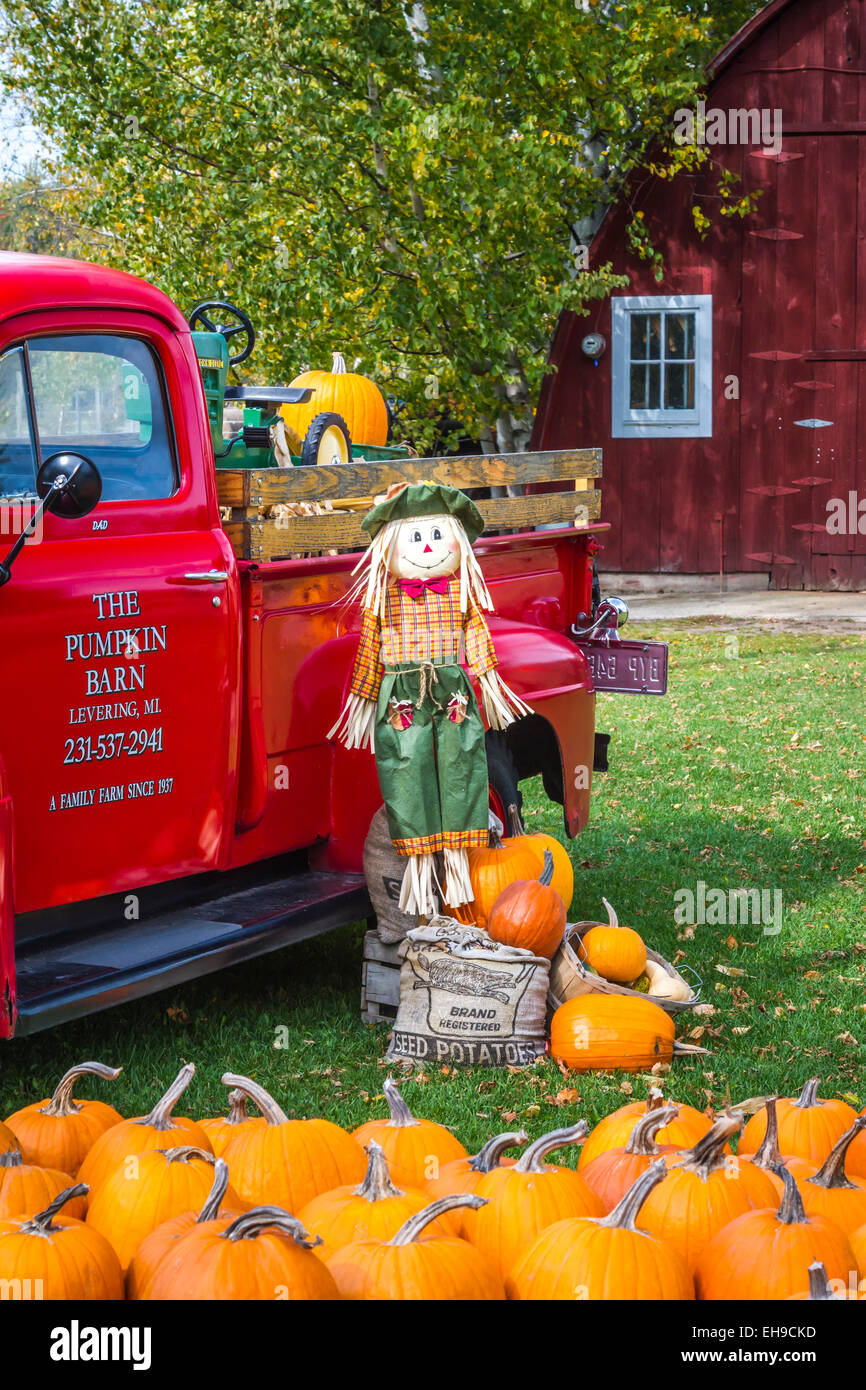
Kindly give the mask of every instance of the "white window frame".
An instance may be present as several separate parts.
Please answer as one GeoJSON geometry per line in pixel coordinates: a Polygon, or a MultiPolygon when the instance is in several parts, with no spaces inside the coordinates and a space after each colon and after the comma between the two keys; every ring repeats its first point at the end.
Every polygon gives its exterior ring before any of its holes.
{"type": "Polygon", "coordinates": [[[712,436],[712,295],[675,295],[671,296],[611,296],[612,322],[612,401],[611,434],[612,438],[649,437],[696,438],[712,436]],[[631,409],[629,401],[631,325],[631,314],[681,310],[695,311],[695,408],[691,410],[665,409],[631,409]]]}

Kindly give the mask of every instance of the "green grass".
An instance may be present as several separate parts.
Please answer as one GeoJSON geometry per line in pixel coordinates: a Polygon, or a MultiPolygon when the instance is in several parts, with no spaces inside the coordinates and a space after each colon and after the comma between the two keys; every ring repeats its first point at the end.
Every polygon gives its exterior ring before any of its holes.
{"type": "MultiPolygon", "coordinates": [[[[866,745],[863,636],[767,635],[747,629],[671,625],[652,632],[671,643],[670,694],[665,700],[609,695],[599,699],[598,728],[612,733],[610,773],[595,781],[592,824],[571,846],[578,881],[571,919],[598,917],[602,893],[665,957],[683,959],[700,974],[714,1014],[679,1024],[679,1036],[697,1035],[711,1056],[676,1060],[665,1086],[671,1097],[703,1107],[771,1092],[793,1094],[811,1074],[822,1077],[822,1089],[866,1104],[866,894],[866,844],[862,803],[866,745]],[[677,925],[674,893],[701,879],[710,887],[781,889],[784,905],[782,934],[767,937],[760,926],[677,925]]],[[[201,1116],[224,1110],[223,1069],[247,1073],[271,1090],[292,1116],[322,1114],[350,1127],[385,1112],[381,1096],[387,1028],[364,1026],[358,1015],[362,927],[357,926],[48,1033],[0,1045],[0,1116],[48,1093],[69,1063],[91,1057],[125,1067],[117,1084],[81,1087],[81,1093],[108,1097],[125,1114],[143,1114],[183,1062],[194,1061],[199,1069],[181,1112],[201,1116]],[[281,1027],[288,1029],[288,1047],[274,1047],[281,1027]]],[[[564,1078],[551,1060],[526,1071],[426,1071],[407,1080],[403,1093],[417,1112],[453,1126],[471,1152],[493,1131],[524,1124],[533,1135],[584,1116],[591,1122],[651,1084],[646,1076],[592,1075],[564,1078]]],[[[527,826],[562,832],[557,813],[535,783],[524,786],[527,826]]]]}

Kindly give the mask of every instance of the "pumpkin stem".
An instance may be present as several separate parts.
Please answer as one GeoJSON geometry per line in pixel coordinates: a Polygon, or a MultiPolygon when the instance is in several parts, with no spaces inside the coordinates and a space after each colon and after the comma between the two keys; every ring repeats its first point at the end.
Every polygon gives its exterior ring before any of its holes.
{"type": "Polygon", "coordinates": [[[808,1297],[809,1301],[835,1301],[836,1296],[833,1292],[828,1279],[826,1268],[821,1261],[816,1261],[808,1268],[809,1284],[809,1292],[808,1297]]]}
{"type": "Polygon", "coordinates": [[[418,1124],[392,1078],[388,1077],[383,1084],[383,1090],[388,1106],[390,1114],[390,1124],[397,1128],[406,1127],[418,1124]]]}
{"type": "Polygon", "coordinates": [[[763,1169],[775,1172],[782,1159],[778,1144],[777,1097],[770,1097],[766,1103],[767,1120],[765,1134],[752,1159],[753,1164],[763,1169]]]}
{"type": "Polygon", "coordinates": [[[347,370],[345,360],[343,356],[340,352],[332,351],[332,374],[346,374],[347,370]]]}
{"type": "Polygon", "coordinates": [[[660,1108],[665,1104],[663,1091],[654,1085],[649,1091],[646,1103],[646,1110],[649,1112],[660,1108]]]}
{"type": "Polygon", "coordinates": [[[388,1243],[392,1246],[404,1246],[414,1242],[425,1228],[433,1221],[446,1212],[461,1207],[467,1207],[475,1210],[488,1204],[486,1199],[475,1194],[459,1193],[442,1197],[408,1218],[388,1243]]]}
{"type": "Polygon", "coordinates": [[[655,1156],[660,1152],[654,1141],[658,1131],[674,1120],[679,1113],[679,1108],[674,1102],[662,1107],[649,1110],[637,1120],[625,1146],[625,1152],[631,1155],[655,1156]]]}
{"type": "Polygon", "coordinates": [[[356,1190],[356,1195],[372,1203],[404,1194],[392,1181],[384,1150],[373,1141],[364,1147],[368,1157],[368,1165],[364,1180],[356,1190]]]}
{"type": "Polygon", "coordinates": [[[811,1078],[805,1084],[800,1095],[797,1100],[793,1102],[794,1106],[801,1108],[809,1108],[820,1103],[817,1099],[817,1094],[819,1083],[819,1078],[811,1078]]]}
{"type": "Polygon", "coordinates": [[[167,1150],[158,1150],[169,1163],[178,1162],[188,1162],[195,1158],[201,1159],[211,1164],[215,1163],[214,1155],[194,1146],[180,1146],[167,1150]]]}
{"type": "Polygon", "coordinates": [[[674,1167],[693,1170],[705,1181],[711,1172],[724,1165],[725,1161],[722,1151],[727,1140],[733,1135],[739,1133],[743,1126],[744,1117],[741,1113],[728,1110],[714,1121],[711,1128],[674,1167]]]}
{"type": "Polygon", "coordinates": [[[78,1113],[82,1107],[72,1097],[72,1089],[78,1077],[89,1074],[97,1076],[105,1080],[116,1080],[123,1068],[113,1068],[100,1063],[91,1061],[82,1063],[72,1067],[65,1073],[57,1085],[51,1098],[37,1113],[61,1117],[78,1113]]]}
{"type": "Polygon", "coordinates": [[[853,1140],[866,1126],[866,1116],[859,1116],[847,1132],[842,1135],[836,1143],[819,1171],[807,1180],[810,1184],[827,1189],[836,1188],[856,1189],[857,1185],[849,1180],[845,1171],[845,1160],[848,1148],[853,1140]]]}
{"type": "Polygon", "coordinates": [[[524,1150],[514,1167],[514,1171],[536,1173],[545,1171],[542,1159],[550,1152],[558,1148],[579,1143],[585,1138],[588,1132],[587,1121],[581,1120],[572,1126],[550,1132],[541,1136],[524,1150]]]}
{"type": "Polygon", "coordinates": [[[197,1218],[196,1223],[206,1222],[217,1218],[228,1186],[229,1176],[228,1166],[223,1158],[217,1158],[214,1165],[213,1183],[207,1198],[197,1218]]]}
{"type": "Polygon", "coordinates": [[[510,1147],[525,1145],[528,1141],[528,1134],[523,1130],[515,1132],[505,1132],[494,1136],[489,1139],[469,1162],[469,1167],[471,1171],[479,1173],[487,1173],[499,1165],[499,1161],[503,1153],[510,1147]]]}
{"type": "Polygon", "coordinates": [[[516,804],[512,803],[507,808],[507,812],[511,837],[515,838],[524,836],[526,832],[520,816],[518,808],[516,804]]]}
{"type": "Polygon", "coordinates": [[[273,1097],[259,1085],[251,1079],[233,1073],[225,1072],[221,1078],[222,1084],[238,1089],[247,1097],[252,1100],[265,1118],[268,1124],[274,1125],[288,1123],[288,1117],[273,1097]]]}
{"type": "Polygon", "coordinates": [[[608,915],[608,925],[611,927],[618,927],[619,923],[618,916],[615,910],[607,899],[602,896],[602,900],[608,915]]]}
{"type": "Polygon", "coordinates": [[[552,853],[549,849],[544,848],[544,866],[537,882],[544,886],[550,886],[553,875],[554,865],[552,853]]]}
{"type": "Polygon", "coordinates": [[[284,1210],[275,1206],[260,1206],[238,1216],[230,1224],[221,1234],[221,1238],[233,1241],[256,1238],[263,1230],[271,1228],[276,1229],[283,1235],[288,1236],[305,1249],[311,1249],[322,1243],[321,1237],[312,1238],[301,1222],[284,1210]]]}
{"type": "Polygon", "coordinates": [[[249,1117],[247,1109],[247,1099],[243,1091],[235,1088],[228,1093],[229,1110],[226,1119],[227,1124],[235,1125],[245,1122],[249,1117]]]}
{"type": "Polygon", "coordinates": [[[663,1157],[654,1162],[634,1181],[614,1208],[604,1217],[596,1220],[598,1225],[614,1229],[637,1230],[636,1219],[641,1207],[650,1193],[666,1176],[668,1169],[663,1157]]]}
{"type": "Polygon", "coordinates": [[[23,1166],[23,1156],[19,1148],[13,1148],[0,1154],[0,1168],[11,1168],[23,1166]]]}
{"type": "Polygon", "coordinates": [[[488,847],[492,849],[500,850],[504,848],[502,839],[499,833],[494,826],[490,826],[488,830],[488,847]]]}
{"type": "Polygon", "coordinates": [[[60,1228],[54,1226],[53,1219],[67,1202],[80,1196],[84,1196],[91,1190],[86,1183],[78,1183],[67,1188],[60,1192],[45,1209],[27,1220],[19,1229],[21,1234],[30,1234],[45,1235],[60,1228]]]}
{"type": "Polygon", "coordinates": [[[780,1164],[776,1167],[775,1172],[784,1184],[784,1191],[781,1203],[777,1213],[777,1220],[782,1224],[788,1225],[806,1223],[807,1218],[798,1186],[793,1176],[787,1168],[780,1164]]]}
{"type": "Polygon", "coordinates": [[[183,1067],[164,1094],[157,1102],[149,1114],[134,1122],[138,1124],[150,1126],[158,1130],[168,1130],[174,1127],[171,1117],[172,1110],[192,1080],[196,1070],[194,1064],[190,1063],[183,1067]]]}

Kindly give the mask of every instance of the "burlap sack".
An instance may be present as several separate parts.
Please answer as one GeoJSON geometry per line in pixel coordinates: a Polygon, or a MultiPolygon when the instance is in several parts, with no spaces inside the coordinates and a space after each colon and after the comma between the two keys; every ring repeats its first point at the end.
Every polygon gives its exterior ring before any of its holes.
{"type": "Polygon", "coordinates": [[[417,922],[415,915],[407,915],[399,910],[398,903],[406,861],[397,854],[390,836],[386,812],[384,805],[373,816],[364,846],[363,865],[368,890],[377,919],[377,933],[383,942],[392,943],[402,941],[417,922]]]}
{"type": "Polygon", "coordinates": [[[463,926],[452,918],[437,916],[425,925],[410,930],[399,952],[403,957],[400,981],[400,1001],[388,1053],[389,1061],[409,1060],[460,1066],[517,1066],[529,1064],[546,1051],[546,1007],[549,961],[530,952],[493,942],[482,929],[463,926]]]}

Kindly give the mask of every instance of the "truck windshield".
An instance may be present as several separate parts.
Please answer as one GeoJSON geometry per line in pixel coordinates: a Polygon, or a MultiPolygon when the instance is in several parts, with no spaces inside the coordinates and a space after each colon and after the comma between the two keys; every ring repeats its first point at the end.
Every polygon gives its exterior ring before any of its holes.
{"type": "Polygon", "coordinates": [[[35,497],[36,454],[31,417],[28,407],[23,347],[18,346],[0,356],[0,496],[7,498],[35,497]]]}

